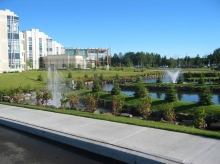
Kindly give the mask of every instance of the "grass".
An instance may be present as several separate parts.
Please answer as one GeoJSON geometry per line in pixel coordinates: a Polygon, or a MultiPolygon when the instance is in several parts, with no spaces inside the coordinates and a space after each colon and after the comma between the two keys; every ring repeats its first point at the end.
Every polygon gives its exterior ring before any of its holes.
{"type": "Polygon", "coordinates": [[[184,133],[209,137],[216,138],[220,138],[220,133],[218,132],[204,130],[193,128],[195,127],[189,127],[172,124],[166,123],[157,122],[153,121],[136,119],[137,118],[129,118],[116,116],[101,114],[97,114],[79,111],[73,110],[69,110],[53,109],[39,106],[27,105],[17,104],[11,103],[1,102],[1,104],[16,106],[27,108],[40,110],[53,112],[57,113],[66,114],[72,115],[85,117],[89,118],[98,119],[115,122],[128,124],[140,126],[149,127],[153,128],[166,130],[184,133]]]}

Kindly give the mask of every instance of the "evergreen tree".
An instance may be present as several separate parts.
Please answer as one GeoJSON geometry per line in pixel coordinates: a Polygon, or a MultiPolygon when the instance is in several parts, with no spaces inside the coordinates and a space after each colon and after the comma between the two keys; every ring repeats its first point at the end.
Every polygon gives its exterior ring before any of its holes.
{"type": "Polygon", "coordinates": [[[72,78],[72,75],[70,71],[68,74],[68,78],[72,78]]]}
{"type": "Polygon", "coordinates": [[[80,81],[77,81],[76,88],[77,90],[84,89],[84,85],[82,80],[78,80],[80,81]]]}
{"type": "Polygon", "coordinates": [[[199,104],[202,105],[206,105],[207,106],[213,104],[212,99],[212,94],[209,87],[205,87],[203,91],[199,94],[199,104]]]}
{"type": "Polygon", "coordinates": [[[136,83],[140,83],[138,82],[142,83],[142,79],[140,75],[136,76],[136,83]]]}
{"type": "Polygon", "coordinates": [[[203,128],[206,122],[205,121],[205,117],[206,117],[204,108],[199,108],[195,110],[194,115],[194,126],[197,128],[201,128],[199,129],[203,128]]]}
{"type": "Polygon", "coordinates": [[[111,94],[114,95],[119,95],[121,92],[121,87],[120,89],[119,84],[117,80],[116,80],[113,85],[113,87],[111,91],[111,94]]]}
{"type": "Polygon", "coordinates": [[[92,91],[93,92],[97,92],[102,91],[101,87],[98,80],[96,78],[93,84],[92,91]]]}
{"type": "Polygon", "coordinates": [[[138,82],[138,83],[135,90],[134,97],[137,98],[141,98],[145,97],[148,91],[144,86],[142,82],[138,82]]]}
{"type": "Polygon", "coordinates": [[[203,84],[201,85],[205,84],[204,75],[202,74],[200,74],[200,79],[198,80],[198,84],[203,84]]]}
{"type": "Polygon", "coordinates": [[[38,81],[43,81],[43,78],[41,74],[39,74],[37,80],[38,81]]]}
{"type": "Polygon", "coordinates": [[[157,83],[162,83],[162,80],[160,75],[158,75],[156,82],[157,83]]]}
{"type": "Polygon", "coordinates": [[[178,84],[182,84],[183,82],[183,77],[181,76],[180,75],[177,81],[178,84]]]}
{"type": "Polygon", "coordinates": [[[150,108],[152,103],[152,99],[151,94],[147,93],[145,98],[141,101],[141,103],[136,106],[137,110],[141,115],[143,119],[147,119],[151,113],[151,109],[150,108]]]}
{"type": "Polygon", "coordinates": [[[176,95],[176,91],[173,84],[169,84],[171,85],[168,85],[165,95],[165,101],[169,102],[173,102],[177,100],[176,95]]]}

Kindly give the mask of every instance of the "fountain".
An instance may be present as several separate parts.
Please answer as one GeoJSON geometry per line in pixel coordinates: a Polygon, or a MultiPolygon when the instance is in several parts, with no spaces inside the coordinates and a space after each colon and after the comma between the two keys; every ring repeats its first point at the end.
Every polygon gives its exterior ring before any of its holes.
{"type": "Polygon", "coordinates": [[[51,91],[52,96],[52,100],[49,101],[49,104],[55,106],[55,107],[59,107],[60,105],[61,93],[65,92],[64,91],[63,85],[62,82],[63,81],[62,74],[57,71],[55,66],[50,67],[49,65],[47,75],[47,88],[50,92],[51,91]]]}
{"type": "Polygon", "coordinates": [[[106,67],[106,71],[109,71],[109,65],[107,63],[106,67]]]}
{"type": "Polygon", "coordinates": [[[176,83],[178,77],[180,73],[180,70],[174,71],[167,70],[166,73],[171,79],[172,81],[170,82],[176,83]]]}

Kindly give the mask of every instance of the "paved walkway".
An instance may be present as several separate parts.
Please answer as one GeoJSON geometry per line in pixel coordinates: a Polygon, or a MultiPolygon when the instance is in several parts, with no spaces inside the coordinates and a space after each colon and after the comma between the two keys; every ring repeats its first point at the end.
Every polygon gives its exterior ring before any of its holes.
{"type": "Polygon", "coordinates": [[[220,164],[220,140],[197,136],[187,134],[156,129],[131,125],[81,117],[55,113],[29,109],[19,107],[0,105],[0,124],[8,126],[57,141],[84,149],[109,157],[129,163],[184,163],[207,164],[220,164]]]}

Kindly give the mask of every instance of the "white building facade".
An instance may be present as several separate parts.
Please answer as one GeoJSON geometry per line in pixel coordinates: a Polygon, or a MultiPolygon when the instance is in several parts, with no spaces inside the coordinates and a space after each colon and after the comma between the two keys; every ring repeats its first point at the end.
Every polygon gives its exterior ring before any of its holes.
{"type": "Polygon", "coordinates": [[[22,52],[24,56],[24,53],[22,49],[22,43],[20,43],[22,39],[20,38],[22,35],[19,31],[19,17],[14,13],[9,10],[0,10],[0,73],[5,72],[16,71],[20,71],[24,70],[23,59],[22,52]]]}
{"type": "Polygon", "coordinates": [[[64,50],[64,47],[60,44],[55,41],[54,41],[47,35],[37,29],[32,29],[28,31],[23,31],[24,41],[25,52],[26,52],[25,60],[30,60],[32,64],[31,67],[33,69],[38,69],[43,67],[41,62],[41,58],[46,56],[49,55],[58,55],[63,54],[62,50],[64,50]]]}

